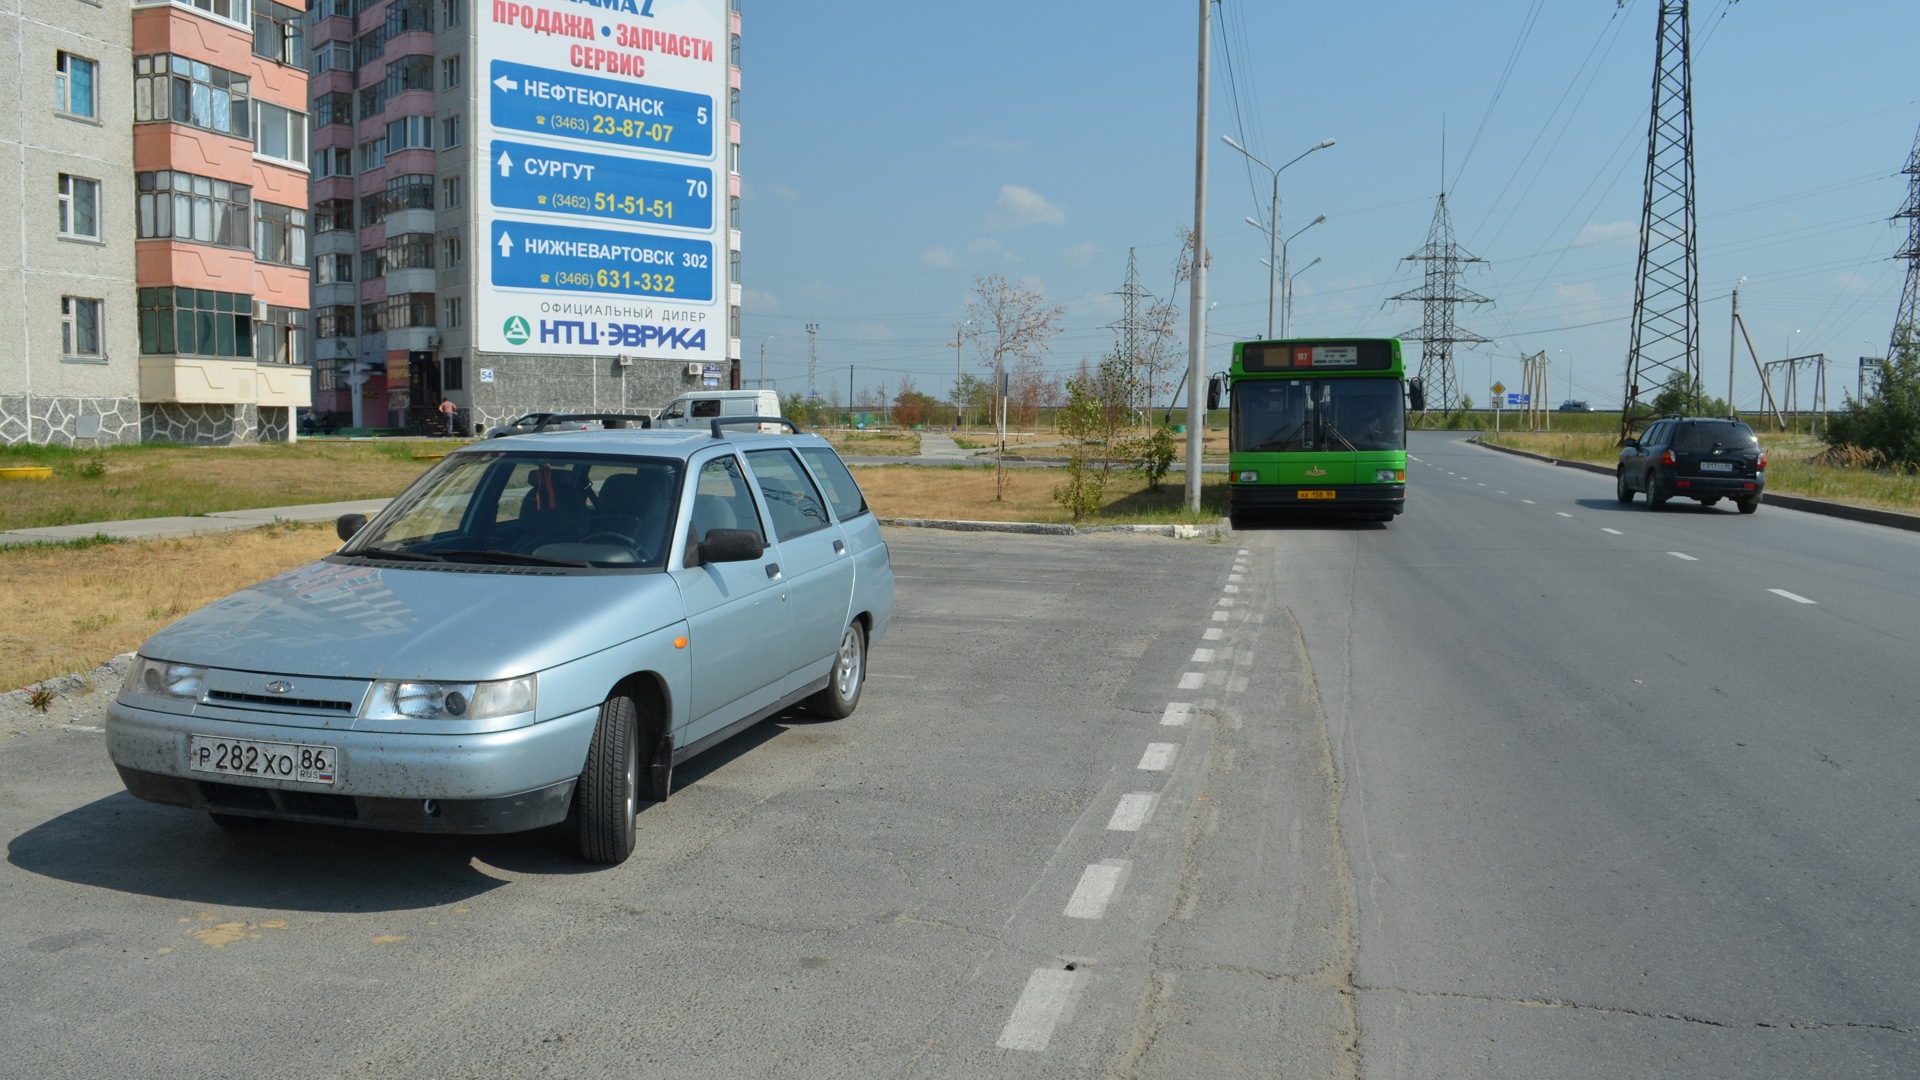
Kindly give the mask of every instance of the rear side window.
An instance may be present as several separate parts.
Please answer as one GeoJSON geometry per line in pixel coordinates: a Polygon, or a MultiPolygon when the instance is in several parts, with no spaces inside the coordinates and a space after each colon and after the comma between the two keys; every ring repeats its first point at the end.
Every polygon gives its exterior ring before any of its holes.
{"type": "Polygon", "coordinates": [[[768,507],[776,537],[785,540],[830,525],[826,509],[815,486],[792,453],[786,450],[750,451],[748,458],[768,507]]]}
{"type": "Polygon", "coordinates": [[[1701,421],[1681,424],[1676,432],[1673,445],[1678,449],[1709,449],[1716,445],[1732,448],[1737,447],[1743,448],[1755,445],[1756,437],[1748,425],[1737,421],[1701,421]]]}
{"type": "Polygon", "coordinates": [[[827,498],[838,518],[844,521],[868,512],[869,508],[851,474],[844,464],[832,450],[824,447],[803,447],[798,451],[825,489],[827,498]]]}
{"type": "Polygon", "coordinates": [[[721,400],[710,398],[708,399],[696,399],[690,402],[690,416],[694,418],[712,418],[721,416],[721,400]]]}

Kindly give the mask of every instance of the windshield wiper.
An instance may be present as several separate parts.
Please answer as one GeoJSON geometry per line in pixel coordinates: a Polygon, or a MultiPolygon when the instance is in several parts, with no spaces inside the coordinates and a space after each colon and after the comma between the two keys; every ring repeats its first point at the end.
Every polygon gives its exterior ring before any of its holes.
{"type": "Polygon", "coordinates": [[[408,561],[441,562],[446,561],[438,555],[379,548],[367,548],[346,553],[353,556],[408,561]]]}
{"type": "Polygon", "coordinates": [[[1349,450],[1357,450],[1357,447],[1350,441],[1332,424],[1327,424],[1324,428],[1324,433],[1337,440],[1349,450]]]}
{"type": "Polygon", "coordinates": [[[1286,451],[1290,449],[1302,449],[1297,445],[1297,440],[1304,432],[1308,422],[1303,420],[1300,424],[1296,425],[1285,437],[1277,439],[1270,437],[1251,447],[1248,452],[1277,451],[1286,451]]]}
{"type": "Polygon", "coordinates": [[[591,568],[591,563],[580,560],[562,559],[532,554],[507,551],[499,549],[444,549],[437,554],[444,557],[473,559],[511,564],[562,566],[566,567],[591,568]]]}

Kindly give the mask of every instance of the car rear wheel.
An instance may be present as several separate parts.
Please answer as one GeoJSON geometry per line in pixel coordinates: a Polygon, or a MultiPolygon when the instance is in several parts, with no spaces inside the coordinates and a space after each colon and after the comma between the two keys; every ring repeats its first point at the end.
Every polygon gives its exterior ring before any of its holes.
{"type": "Polygon", "coordinates": [[[1628,486],[1625,475],[1624,470],[1619,470],[1616,476],[1616,496],[1618,501],[1623,504],[1631,503],[1634,497],[1634,491],[1628,486]]]}
{"type": "Polygon", "coordinates": [[[1757,494],[1751,497],[1736,499],[1734,503],[1741,514],[1749,515],[1757,512],[1762,498],[1757,494]]]}
{"type": "Polygon", "coordinates": [[[1658,509],[1664,506],[1669,500],[1671,496],[1662,486],[1657,476],[1649,475],[1646,489],[1648,506],[1652,509],[1658,509]]]}
{"type": "Polygon", "coordinates": [[[640,795],[640,765],[637,711],[631,698],[617,694],[603,703],[584,769],[575,788],[573,804],[580,856],[588,862],[616,864],[625,860],[636,847],[637,831],[636,817],[640,795]]]}
{"type": "Polygon", "coordinates": [[[857,706],[864,686],[866,638],[863,626],[856,622],[849,625],[843,636],[843,640],[836,654],[828,685],[808,699],[807,707],[810,712],[831,719],[842,719],[852,714],[857,706]]]}

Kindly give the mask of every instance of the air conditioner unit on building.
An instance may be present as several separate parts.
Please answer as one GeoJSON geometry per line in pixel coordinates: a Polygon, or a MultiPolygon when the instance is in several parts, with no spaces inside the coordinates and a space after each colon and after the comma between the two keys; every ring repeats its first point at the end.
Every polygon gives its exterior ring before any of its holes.
{"type": "Polygon", "coordinates": [[[430,348],[437,347],[440,343],[440,334],[435,330],[427,335],[427,343],[430,348]]]}
{"type": "Polygon", "coordinates": [[[632,366],[632,356],[628,354],[620,354],[617,358],[617,366],[625,368],[632,366]]]}
{"type": "Polygon", "coordinates": [[[253,317],[256,321],[265,321],[268,316],[268,305],[266,301],[255,299],[253,317]]]}
{"type": "Polygon", "coordinates": [[[687,375],[698,377],[703,373],[703,365],[698,362],[694,362],[687,365],[687,375]]]}

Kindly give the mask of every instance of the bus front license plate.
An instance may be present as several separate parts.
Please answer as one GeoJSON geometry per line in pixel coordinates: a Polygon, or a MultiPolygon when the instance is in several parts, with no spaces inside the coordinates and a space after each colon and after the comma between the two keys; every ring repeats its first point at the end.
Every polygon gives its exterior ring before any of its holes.
{"type": "Polygon", "coordinates": [[[1330,500],[1336,497],[1335,491],[1331,490],[1302,490],[1297,492],[1297,498],[1302,499],[1326,499],[1330,500]]]}

